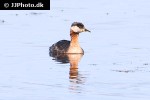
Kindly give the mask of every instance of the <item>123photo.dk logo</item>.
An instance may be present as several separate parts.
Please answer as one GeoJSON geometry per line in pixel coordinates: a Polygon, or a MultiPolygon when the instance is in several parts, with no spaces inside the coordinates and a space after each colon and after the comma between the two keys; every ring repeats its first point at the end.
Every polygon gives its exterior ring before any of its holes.
{"type": "Polygon", "coordinates": [[[0,0],[0,10],[50,10],[50,0],[32,0],[34,1],[30,0],[26,1],[27,0],[1,0],[3,1],[0,0]]]}

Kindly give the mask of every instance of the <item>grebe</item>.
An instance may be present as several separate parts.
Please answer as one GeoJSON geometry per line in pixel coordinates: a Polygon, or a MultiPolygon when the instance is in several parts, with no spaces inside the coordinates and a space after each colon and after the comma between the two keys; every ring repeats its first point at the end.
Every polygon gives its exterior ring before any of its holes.
{"type": "Polygon", "coordinates": [[[79,33],[84,32],[90,32],[89,30],[85,28],[83,24],[79,22],[76,22],[72,23],[70,30],[70,33],[71,41],[65,40],[61,40],[54,44],[49,48],[50,52],[50,53],[55,54],[63,54],[61,53],[66,54],[83,54],[84,52],[82,48],[81,48],[79,43],[78,41],[79,33]]]}

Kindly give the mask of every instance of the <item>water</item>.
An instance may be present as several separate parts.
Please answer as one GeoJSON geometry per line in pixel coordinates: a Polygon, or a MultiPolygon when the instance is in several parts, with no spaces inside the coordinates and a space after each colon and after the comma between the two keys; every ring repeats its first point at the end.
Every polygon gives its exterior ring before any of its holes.
{"type": "Polygon", "coordinates": [[[134,0],[130,1],[116,0],[87,1],[83,0],[83,1],[76,0],[71,2],[64,0],[60,1],[56,0],[52,2],[50,11],[0,11],[0,69],[0,100],[14,100],[18,99],[25,100],[77,100],[97,100],[101,99],[106,100],[149,100],[150,96],[150,45],[149,47],[150,39],[149,29],[150,23],[150,17],[149,10],[150,4],[148,0],[140,0],[138,1],[134,0]],[[85,55],[70,55],[64,56],[65,58],[60,57],[60,59],[49,56],[49,46],[61,39],[70,39],[69,32],[70,26],[73,21],[80,21],[84,23],[87,29],[91,30],[91,33],[84,33],[80,34],[80,43],[85,52],[85,55]]]}

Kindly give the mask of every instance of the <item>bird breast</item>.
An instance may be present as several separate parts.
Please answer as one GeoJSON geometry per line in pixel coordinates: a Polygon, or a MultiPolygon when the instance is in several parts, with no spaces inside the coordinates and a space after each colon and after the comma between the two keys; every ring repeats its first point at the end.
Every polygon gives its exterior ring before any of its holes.
{"type": "Polygon", "coordinates": [[[83,51],[81,47],[79,46],[70,46],[67,52],[68,53],[83,53],[83,51]]]}

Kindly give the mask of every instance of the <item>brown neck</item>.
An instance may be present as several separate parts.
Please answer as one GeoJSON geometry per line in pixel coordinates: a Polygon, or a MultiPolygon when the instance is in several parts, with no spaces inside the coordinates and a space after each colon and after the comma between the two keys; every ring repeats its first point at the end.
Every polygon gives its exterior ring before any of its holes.
{"type": "Polygon", "coordinates": [[[76,33],[71,30],[70,31],[71,41],[70,45],[71,43],[71,46],[79,46],[78,38],[79,34],[80,33],[76,33]]]}

